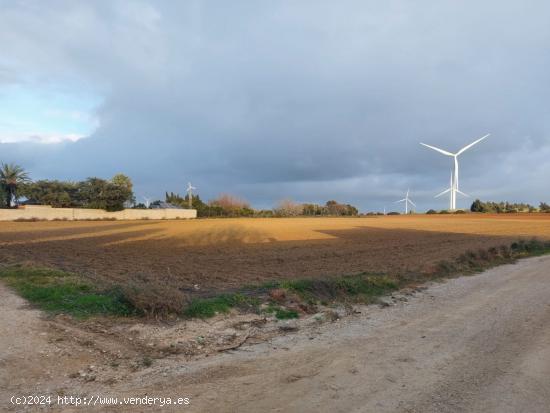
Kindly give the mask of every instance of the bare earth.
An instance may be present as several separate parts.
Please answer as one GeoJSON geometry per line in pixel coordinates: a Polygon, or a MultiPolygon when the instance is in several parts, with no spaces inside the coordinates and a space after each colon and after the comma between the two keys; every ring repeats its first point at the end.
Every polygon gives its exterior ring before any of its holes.
{"type": "Polygon", "coordinates": [[[261,411],[314,412],[547,412],[550,403],[550,256],[522,260],[516,264],[496,268],[479,275],[454,279],[428,288],[389,308],[360,307],[361,313],[333,322],[301,328],[297,333],[277,337],[265,343],[243,346],[236,350],[212,357],[189,360],[179,355],[158,360],[150,367],[132,370],[126,363],[116,368],[107,366],[109,355],[119,352],[131,358],[133,349],[98,332],[58,331],[55,321],[43,319],[39,312],[26,308],[24,302],[0,285],[0,410],[23,411],[8,404],[10,395],[41,394],[144,396],[191,397],[191,405],[184,407],[119,407],[73,408],[54,406],[53,411],[133,411],[257,412],[261,411]],[[75,378],[68,375],[91,365],[90,372],[75,378]],[[117,380],[108,378],[109,367],[117,380]],[[97,378],[89,377],[94,370],[99,372],[97,378]]]}
{"type": "Polygon", "coordinates": [[[520,237],[550,238],[550,214],[518,214],[482,215],[465,214],[461,215],[430,215],[357,218],[227,219],[186,221],[92,222],[0,222],[0,263],[29,261],[34,264],[62,269],[113,282],[168,286],[174,290],[187,291],[195,285],[200,286],[202,291],[232,288],[281,278],[335,276],[366,271],[390,273],[422,271],[439,260],[455,258],[466,251],[508,244],[520,237]]]}

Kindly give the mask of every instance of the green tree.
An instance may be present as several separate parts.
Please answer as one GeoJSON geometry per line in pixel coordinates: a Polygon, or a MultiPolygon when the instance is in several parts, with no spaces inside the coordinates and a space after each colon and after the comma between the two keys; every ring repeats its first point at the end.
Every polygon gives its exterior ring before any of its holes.
{"type": "Polygon", "coordinates": [[[53,207],[76,207],[80,206],[77,201],[78,183],[70,182],[42,180],[25,184],[21,189],[21,194],[31,200],[43,205],[49,205],[53,207]]]}
{"type": "Polygon", "coordinates": [[[111,180],[111,182],[121,188],[123,188],[127,191],[128,195],[127,200],[126,198],[125,202],[130,202],[135,203],[135,198],[133,192],[133,184],[130,178],[122,173],[117,173],[111,180]]]}
{"type": "MultiPolygon", "coordinates": [[[[212,212],[207,204],[203,202],[198,194],[192,194],[192,201],[193,209],[197,209],[197,216],[202,217],[211,216],[212,212]]],[[[179,206],[183,208],[188,208],[189,204],[189,195],[187,194],[183,197],[177,193],[169,192],[171,193],[165,192],[165,201],[168,203],[179,206]]]]}
{"type": "Polygon", "coordinates": [[[326,205],[323,212],[324,215],[349,216],[354,216],[358,215],[358,209],[350,204],[341,204],[334,200],[326,201],[326,205]]]}
{"type": "Polygon", "coordinates": [[[112,183],[119,186],[123,187],[131,191],[133,190],[133,184],[130,178],[127,176],[121,173],[114,175],[111,181],[112,183]]]}
{"type": "Polygon", "coordinates": [[[124,203],[132,198],[132,192],[125,186],[116,185],[112,181],[108,181],[98,178],[93,177],[79,183],[78,197],[78,201],[84,208],[104,209],[108,211],[118,211],[124,209],[124,203]]]}
{"type": "Polygon", "coordinates": [[[0,187],[4,194],[4,202],[6,207],[9,208],[17,201],[19,196],[18,189],[24,184],[30,181],[28,174],[23,168],[18,165],[12,164],[4,164],[2,163],[0,167],[0,187]]]}
{"type": "Polygon", "coordinates": [[[303,204],[303,215],[310,216],[314,216],[321,215],[323,211],[323,207],[317,204],[311,204],[305,203],[307,204],[303,204]]]}
{"type": "Polygon", "coordinates": [[[483,203],[478,199],[476,199],[472,204],[470,209],[472,213],[473,212],[485,212],[484,209],[483,203]]]}

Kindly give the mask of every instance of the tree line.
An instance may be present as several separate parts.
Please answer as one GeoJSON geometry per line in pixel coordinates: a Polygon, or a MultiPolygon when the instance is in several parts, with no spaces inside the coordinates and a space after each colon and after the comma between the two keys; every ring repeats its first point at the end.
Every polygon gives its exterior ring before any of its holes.
{"type": "MultiPolygon", "coordinates": [[[[103,209],[109,211],[119,211],[126,207],[139,208],[147,208],[144,204],[136,204],[131,179],[123,174],[118,174],[110,179],[91,177],[81,181],[42,180],[32,181],[27,173],[22,167],[12,164],[0,164],[0,205],[4,208],[16,207],[20,198],[26,198],[25,204],[47,205],[58,208],[82,208],[103,209]]],[[[296,203],[288,199],[280,202],[275,208],[266,210],[257,210],[251,207],[249,202],[239,197],[228,194],[223,194],[205,203],[198,194],[192,196],[192,208],[196,209],[198,217],[269,217],[278,216],[282,217],[299,216],[353,216],[358,215],[358,209],[350,204],[343,204],[333,200],[328,201],[325,205],[296,203]]],[[[165,192],[165,202],[176,207],[189,208],[189,195],[182,196],[173,192],[165,192]]],[[[162,207],[162,201],[158,200],[151,203],[149,207],[162,207]]]]}
{"type": "Polygon", "coordinates": [[[502,202],[495,202],[489,201],[483,202],[477,198],[472,204],[470,208],[471,212],[490,213],[510,213],[533,212],[543,212],[550,213],[550,205],[544,202],[540,202],[539,207],[537,208],[527,203],[512,203],[504,201],[502,202]]]}
{"type": "MultiPolygon", "coordinates": [[[[349,204],[342,204],[333,200],[327,201],[325,205],[321,205],[308,203],[297,203],[291,200],[287,199],[280,201],[276,207],[272,209],[265,209],[259,210],[252,208],[249,202],[239,197],[228,194],[223,194],[216,198],[205,203],[198,194],[192,196],[192,204],[199,217],[282,217],[305,216],[356,216],[360,213],[357,208],[349,204]]],[[[182,196],[176,193],[170,192],[165,194],[165,202],[186,208],[189,204],[189,199],[188,195],[182,196]]]]}
{"type": "Polygon", "coordinates": [[[118,211],[134,201],[132,181],[126,175],[118,174],[108,180],[95,177],[90,177],[83,181],[71,182],[73,181],[44,180],[32,181],[26,171],[18,165],[10,164],[1,164],[0,169],[0,203],[5,208],[15,207],[21,197],[27,198],[27,203],[45,205],[49,205],[53,207],[103,209],[109,211],[118,211]]]}

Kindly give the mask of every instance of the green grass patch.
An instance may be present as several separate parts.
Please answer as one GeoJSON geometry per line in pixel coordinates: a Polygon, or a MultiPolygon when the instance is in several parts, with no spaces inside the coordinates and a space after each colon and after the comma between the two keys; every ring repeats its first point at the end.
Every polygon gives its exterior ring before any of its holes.
{"type": "Polygon", "coordinates": [[[458,275],[462,275],[475,274],[480,272],[503,264],[512,263],[521,258],[544,255],[550,253],[550,241],[532,239],[530,240],[519,240],[509,245],[502,245],[499,247],[491,247],[487,249],[480,249],[476,251],[469,250],[462,254],[455,260],[451,261],[447,260],[441,261],[437,264],[434,278],[443,278],[458,275]]]}
{"type": "Polygon", "coordinates": [[[228,313],[232,308],[236,308],[252,310],[257,310],[260,303],[259,299],[255,297],[251,297],[240,294],[229,294],[211,298],[201,298],[193,300],[183,311],[183,315],[190,318],[208,318],[220,313],[228,313]]]}
{"type": "Polygon", "coordinates": [[[550,241],[542,241],[535,239],[528,240],[520,240],[511,244],[510,249],[511,247],[512,252],[520,256],[524,255],[529,256],[535,256],[542,255],[550,253],[550,241]]]}
{"type": "Polygon", "coordinates": [[[24,298],[41,309],[54,314],[65,313],[80,318],[84,318],[94,315],[107,315],[128,316],[135,312],[131,305],[126,301],[123,294],[117,289],[105,290],[100,290],[73,274],[44,268],[9,267],[0,271],[0,277],[10,286],[24,298]]]}
{"type": "Polygon", "coordinates": [[[274,303],[270,303],[263,311],[264,313],[273,314],[279,320],[289,320],[293,318],[301,317],[296,310],[291,309],[282,307],[274,303]]]}
{"type": "Polygon", "coordinates": [[[288,319],[294,319],[299,317],[298,311],[290,309],[280,308],[275,311],[275,316],[276,318],[281,320],[288,319]]]}
{"type": "Polygon", "coordinates": [[[398,284],[396,280],[386,275],[382,275],[363,273],[359,274],[319,279],[310,279],[288,280],[280,282],[278,287],[295,292],[302,298],[309,302],[352,298],[356,301],[370,302],[373,298],[390,293],[398,288],[398,284]]]}
{"type": "Polygon", "coordinates": [[[296,310],[283,308],[279,306],[272,303],[270,303],[266,309],[262,310],[266,313],[274,314],[276,318],[280,320],[291,319],[299,318],[299,314],[296,310]]]}

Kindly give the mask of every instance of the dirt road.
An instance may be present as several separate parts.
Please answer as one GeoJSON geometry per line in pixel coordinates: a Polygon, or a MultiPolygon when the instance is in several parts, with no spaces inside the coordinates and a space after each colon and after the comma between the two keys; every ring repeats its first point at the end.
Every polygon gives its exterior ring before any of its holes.
{"type": "MultiPolygon", "coordinates": [[[[298,332],[217,356],[187,362],[177,356],[156,361],[153,366],[127,375],[112,384],[67,379],[67,363],[59,362],[57,366],[39,364],[42,348],[55,345],[42,335],[37,313],[23,308],[10,309],[15,304],[5,289],[0,290],[0,348],[2,355],[0,374],[0,395],[4,404],[8,394],[62,389],[65,394],[104,393],[117,395],[184,396],[191,398],[191,405],[182,408],[106,407],[89,411],[199,411],[256,412],[260,411],[315,412],[549,412],[550,402],[550,256],[522,260],[517,264],[500,267],[475,276],[457,278],[441,284],[435,284],[415,296],[388,308],[363,307],[360,314],[332,323],[302,329],[298,332]],[[50,369],[50,380],[40,386],[34,383],[39,368],[50,369]],[[32,375],[26,378],[30,366],[35,366],[32,375]],[[11,381],[10,375],[16,376],[18,381],[11,381]]],[[[64,409],[68,411],[87,411],[83,408],[64,409]]],[[[60,355],[62,360],[70,355],[60,355]]]]}

